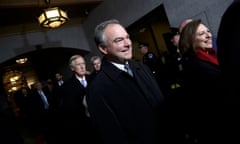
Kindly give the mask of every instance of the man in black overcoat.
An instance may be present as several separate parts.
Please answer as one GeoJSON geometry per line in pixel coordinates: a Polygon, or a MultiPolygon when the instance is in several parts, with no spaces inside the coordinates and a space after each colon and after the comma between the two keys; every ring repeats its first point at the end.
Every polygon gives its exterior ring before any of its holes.
{"type": "Polygon", "coordinates": [[[165,123],[163,122],[165,118],[163,112],[164,99],[161,91],[153,75],[148,67],[142,63],[131,60],[132,56],[132,44],[128,34],[123,26],[116,20],[108,20],[97,26],[95,30],[95,40],[98,47],[104,56],[102,62],[101,70],[89,86],[87,90],[87,101],[90,114],[94,125],[99,133],[101,139],[104,144],[157,144],[159,140],[163,141],[165,137],[165,133],[164,129],[165,123]],[[129,65],[131,72],[129,72],[130,70],[123,67],[129,65]]]}

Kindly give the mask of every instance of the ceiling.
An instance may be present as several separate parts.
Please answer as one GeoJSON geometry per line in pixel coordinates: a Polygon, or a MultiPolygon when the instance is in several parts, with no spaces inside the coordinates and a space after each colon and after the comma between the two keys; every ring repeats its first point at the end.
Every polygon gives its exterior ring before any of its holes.
{"type": "MultiPolygon", "coordinates": [[[[0,16],[1,20],[0,25],[0,37],[9,36],[19,34],[24,34],[30,32],[37,32],[41,31],[50,30],[46,28],[42,28],[39,24],[37,18],[41,14],[42,10],[48,7],[44,0],[0,0],[0,16]]],[[[51,0],[50,7],[54,7],[56,6],[67,12],[69,20],[60,27],[58,28],[62,28],[69,27],[79,25],[83,22],[91,11],[104,1],[102,0],[51,0]]],[[[52,61],[51,66],[56,65],[57,62],[52,60],[53,50],[38,50],[38,51],[27,53],[19,56],[27,57],[35,66],[41,65],[48,66],[52,61]],[[38,61],[42,59],[42,57],[49,61],[42,64],[38,64],[44,61],[38,61]]],[[[1,69],[0,70],[0,75],[9,69],[18,68],[15,61],[17,57],[13,57],[13,58],[0,64],[1,69]]],[[[65,62],[72,55],[75,53],[80,53],[84,55],[87,52],[72,50],[67,48],[62,50],[58,49],[58,55],[62,55],[61,60],[65,55],[65,62]]],[[[23,69],[26,69],[25,65],[23,69]]],[[[49,68],[53,70],[53,67],[49,68]]]]}
{"type": "MultiPolygon", "coordinates": [[[[41,13],[43,9],[47,8],[47,3],[46,5],[45,0],[0,0],[0,16],[1,20],[0,27],[0,36],[19,34],[23,34],[27,32],[32,32],[41,31],[45,28],[41,28],[39,24],[37,19],[38,17],[41,13]]],[[[62,10],[66,11],[70,20],[65,23],[62,27],[72,26],[77,24],[81,24],[90,12],[100,4],[104,0],[51,0],[50,3],[50,7],[54,7],[57,6],[61,8],[62,10]]]]}

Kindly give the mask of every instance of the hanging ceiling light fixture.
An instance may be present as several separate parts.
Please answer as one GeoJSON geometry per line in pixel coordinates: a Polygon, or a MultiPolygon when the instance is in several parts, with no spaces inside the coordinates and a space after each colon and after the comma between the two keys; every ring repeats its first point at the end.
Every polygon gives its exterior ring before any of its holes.
{"type": "Polygon", "coordinates": [[[43,10],[43,12],[38,18],[38,20],[41,26],[47,28],[56,28],[62,25],[63,24],[69,19],[66,12],[57,7],[55,7],[51,8],[50,5],[50,0],[45,0],[45,2],[48,6],[48,8],[43,10]]]}

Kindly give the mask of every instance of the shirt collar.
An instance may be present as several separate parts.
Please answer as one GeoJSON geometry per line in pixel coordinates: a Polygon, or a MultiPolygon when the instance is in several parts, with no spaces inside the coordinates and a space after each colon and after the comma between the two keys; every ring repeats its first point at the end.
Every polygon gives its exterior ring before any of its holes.
{"type": "Polygon", "coordinates": [[[110,62],[119,69],[123,71],[126,71],[124,67],[124,64],[114,63],[116,62],[110,62]]]}
{"type": "Polygon", "coordinates": [[[76,75],[76,77],[79,81],[84,80],[86,80],[85,76],[81,77],[80,77],[76,75]]]}

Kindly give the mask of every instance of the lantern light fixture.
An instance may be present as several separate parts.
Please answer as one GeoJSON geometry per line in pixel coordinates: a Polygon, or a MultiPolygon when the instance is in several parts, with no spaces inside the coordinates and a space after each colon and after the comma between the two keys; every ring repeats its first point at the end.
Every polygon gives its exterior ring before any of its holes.
{"type": "Polygon", "coordinates": [[[50,7],[50,0],[45,0],[45,2],[48,6],[48,8],[43,10],[43,12],[38,18],[38,20],[41,26],[45,28],[56,28],[60,26],[66,22],[68,20],[69,20],[67,13],[59,8],[60,7],[50,7]]]}

